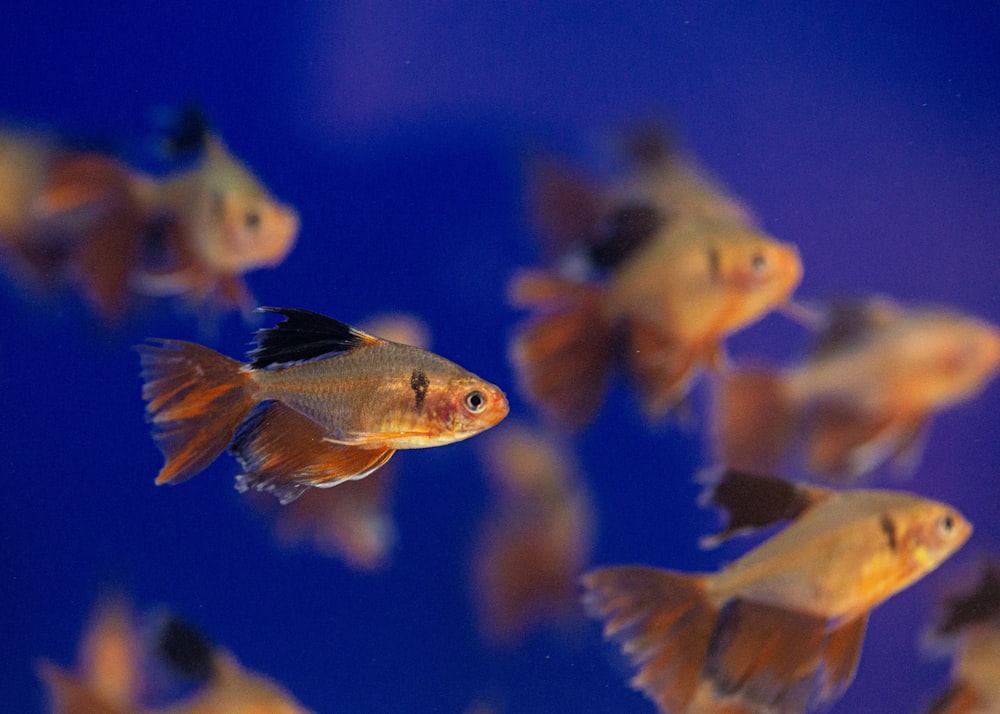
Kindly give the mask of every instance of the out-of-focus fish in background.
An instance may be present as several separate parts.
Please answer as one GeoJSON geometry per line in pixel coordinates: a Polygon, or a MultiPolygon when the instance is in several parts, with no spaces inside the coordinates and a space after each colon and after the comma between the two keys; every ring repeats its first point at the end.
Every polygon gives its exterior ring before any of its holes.
{"type": "Polygon", "coordinates": [[[246,669],[227,651],[212,648],[197,631],[173,617],[162,623],[156,636],[155,653],[139,634],[140,630],[124,601],[118,599],[112,607],[100,606],[97,617],[85,634],[80,665],[82,672],[74,674],[44,660],[39,666],[39,674],[47,690],[50,714],[309,714],[282,686],[264,676],[246,669]],[[198,686],[195,693],[165,707],[151,706],[149,700],[162,698],[163,692],[154,693],[139,685],[147,678],[147,671],[154,659],[162,661],[175,671],[178,677],[198,686]]]}
{"type": "Polygon", "coordinates": [[[719,378],[716,388],[712,434],[717,461],[724,466],[761,472],[781,467],[786,454],[801,444],[810,470],[820,474],[852,478],[868,473],[891,458],[913,469],[919,460],[932,414],[978,395],[1000,366],[1000,328],[947,308],[908,308],[882,297],[851,303],[833,304],[826,312],[826,319],[810,356],[799,366],[782,370],[737,369],[719,378]]]}
{"type": "MultiPolygon", "coordinates": [[[[274,499],[254,491],[246,491],[249,496],[273,517],[276,537],[284,543],[307,542],[324,555],[341,558],[349,567],[359,570],[376,570],[386,564],[396,540],[396,527],[391,511],[390,497],[396,474],[396,462],[392,461],[380,468],[376,477],[348,481],[333,489],[311,489],[279,509],[274,499]]],[[[426,324],[414,315],[391,313],[374,317],[361,323],[364,330],[390,341],[428,350],[431,346],[430,331],[426,324]]]]}
{"type": "Polygon", "coordinates": [[[577,580],[588,563],[595,536],[594,515],[590,496],[570,450],[555,439],[518,422],[494,430],[483,442],[481,452],[484,469],[491,478],[495,502],[482,527],[472,562],[472,580],[478,608],[480,631],[487,640],[503,643],[517,643],[530,629],[547,622],[568,623],[579,614],[577,580]]]}
{"type": "Polygon", "coordinates": [[[928,709],[928,714],[994,714],[1000,711],[1000,565],[996,561],[984,563],[978,585],[966,593],[957,594],[945,600],[941,621],[934,628],[931,640],[943,644],[953,651],[952,684],[928,709]]]}
{"type": "Polygon", "coordinates": [[[243,364],[195,343],[162,339],[139,347],[147,418],[153,425],[153,437],[167,459],[156,483],[180,483],[206,468],[227,446],[245,470],[237,479],[238,488],[270,492],[287,504],[311,487],[330,487],[348,479],[363,478],[383,465],[397,449],[434,447],[465,439],[497,424],[508,414],[507,398],[500,389],[442,357],[413,346],[387,341],[311,311],[289,308],[259,308],[286,317],[275,326],[258,330],[250,364],[243,364]]]}
{"type": "Polygon", "coordinates": [[[183,148],[190,151],[194,140],[199,158],[189,167],[158,178],[136,170],[111,154],[69,149],[54,137],[10,132],[0,133],[0,246],[12,273],[41,289],[78,288],[97,313],[110,322],[121,320],[136,295],[179,296],[198,307],[251,310],[253,302],[242,275],[252,270],[280,265],[294,245],[299,225],[296,210],[277,202],[245,166],[228,152],[220,139],[205,127],[198,139],[187,139],[183,148]]]}
{"type": "Polygon", "coordinates": [[[636,565],[601,568],[584,575],[585,605],[592,615],[604,621],[604,636],[618,641],[638,671],[631,685],[642,691],[664,712],[719,711],[762,711],[801,712],[839,697],[854,678],[871,609],[936,568],[968,539],[972,526],[951,506],[899,492],[867,490],[836,492],[816,487],[799,486],[774,478],[725,471],[708,493],[707,501],[729,512],[729,520],[720,538],[791,519],[787,527],[718,573],[694,576],[636,565]]]}
{"type": "Polygon", "coordinates": [[[797,248],[762,233],[743,206],[731,198],[681,156],[660,132],[636,133],[627,143],[632,175],[622,184],[603,191],[588,184],[577,172],[548,164],[536,172],[533,196],[535,224],[548,239],[557,264],[547,271],[529,270],[518,272],[511,281],[508,297],[513,305],[531,310],[534,316],[516,332],[510,351],[521,389],[527,398],[559,422],[575,428],[587,424],[598,409],[616,363],[620,361],[638,389],[645,413],[652,418],[662,416],[684,399],[704,367],[719,367],[723,360],[723,340],[788,301],[803,274],[797,248]]]}

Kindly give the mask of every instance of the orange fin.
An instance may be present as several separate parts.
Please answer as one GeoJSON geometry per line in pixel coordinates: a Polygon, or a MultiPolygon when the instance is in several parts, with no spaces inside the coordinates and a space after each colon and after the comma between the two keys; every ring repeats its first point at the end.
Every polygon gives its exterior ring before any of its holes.
{"type": "Polygon", "coordinates": [[[345,480],[364,477],[381,466],[395,453],[392,448],[370,449],[337,445],[326,440],[324,429],[307,417],[279,402],[268,402],[256,409],[240,427],[232,442],[229,450],[240,462],[245,472],[236,480],[239,491],[251,489],[273,493],[283,505],[291,502],[309,488],[332,486],[345,480]]]}
{"type": "Polygon", "coordinates": [[[709,655],[706,671],[720,696],[734,696],[768,711],[805,711],[813,692],[821,660],[826,620],[781,608],[736,599],[723,609],[709,655]]]}
{"type": "Polygon", "coordinates": [[[664,712],[685,712],[698,688],[704,672],[711,637],[715,628],[718,613],[705,596],[704,578],[637,566],[619,566],[592,571],[581,578],[585,587],[584,604],[589,614],[604,621],[604,636],[618,641],[638,672],[631,682],[632,687],[640,690],[664,712]]]}
{"type": "Polygon", "coordinates": [[[722,466],[759,473],[773,472],[777,470],[787,449],[797,434],[797,412],[783,394],[783,382],[779,373],[763,370],[739,370],[718,377],[715,385],[712,424],[711,430],[716,460],[722,466]]]}
{"type": "Polygon", "coordinates": [[[985,704],[973,689],[965,683],[955,683],[933,702],[926,714],[975,714],[985,711],[984,706],[985,704]]]}
{"type": "Polygon", "coordinates": [[[636,383],[645,414],[650,420],[662,417],[685,400],[695,379],[705,365],[711,365],[721,361],[718,345],[713,343],[704,348],[688,347],[679,344],[668,335],[649,323],[641,320],[630,320],[627,327],[628,341],[628,360],[629,374],[636,383]]]}
{"type": "Polygon", "coordinates": [[[719,475],[710,474],[702,479],[708,483],[700,501],[701,505],[717,507],[726,513],[726,524],[723,530],[714,536],[703,538],[701,542],[703,547],[712,547],[735,535],[797,518],[805,511],[829,497],[831,492],[822,488],[802,485],[774,477],[752,474],[732,469],[726,469],[719,475]]]}
{"type": "Polygon", "coordinates": [[[61,668],[49,662],[44,661],[39,663],[37,670],[48,691],[50,710],[59,714],[129,714],[126,710],[120,709],[102,699],[95,691],[61,668]]]}
{"type": "Polygon", "coordinates": [[[581,283],[537,272],[521,272],[513,278],[510,288],[510,301],[514,306],[532,308],[536,313],[535,319],[519,329],[512,342],[510,352],[522,393],[533,403],[557,421],[572,428],[579,428],[591,421],[603,400],[615,360],[616,347],[613,330],[605,321],[601,313],[602,291],[597,285],[581,283]]]}
{"type": "Polygon", "coordinates": [[[230,442],[239,426],[253,407],[253,401],[248,389],[250,375],[240,363],[201,345],[177,340],[157,340],[135,347],[140,354],[147,421],[153,423],[153,438],[167,459],[156,480],[157,484],[182,482],[208,467],[230,442]]]}
{"type": "Polygon", "coordinates": [[[839,698],[850,684],[857,669],[868,621],[868,612],[841,624],[835,629],[828,633],[823,649],[823,668],[821,674],[820,688],[817,701],[822,702],[839,698]]]}

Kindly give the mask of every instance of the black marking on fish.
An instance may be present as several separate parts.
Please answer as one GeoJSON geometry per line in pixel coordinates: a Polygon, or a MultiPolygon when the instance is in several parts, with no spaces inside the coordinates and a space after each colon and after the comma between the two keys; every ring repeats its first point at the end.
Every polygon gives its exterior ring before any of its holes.
{"type": "Polygon", "coordinates": [[[816,497],[814,493],[795,484],[777,478],[744,472],[734,469],[726,469],[702,498],[704,504],[714,506],[723,510],[727,521],[723,530],[714,540],[723,540],[736,533],[767,527],[777,523],[796,519],[813,504],[816,497]]]}
{"type": "Polygon", "coordinates": [[[888,544],[891,550],[894,551],[898,548],[896,527],[895,523],[891,517],[887,514],[883,514],[880,520],[880,526],[882,530],[886,535],[888,544]]]}
{"type": "Polygon", "coordinates": [[[181,677],[198,682],[205,682],[211,680],[217,671],[211,645],[195,627],[188,623],[170,615],[160,629],[157,649],[163,660],[181,677]]]}
{"type": "Polygon", "coordinates": [[[256,347],[248,353],[252,368],[259,369],[304,362],[348,352],[363,344],[382,341],[337,320],[308,310],[291,308],[259,307],[257,311],[282,314],[286,319],[271,327],[258,330],[255,336],[256,347]]]}
{"type": "Polygon", "coordinates": [[[415,407],[418,412],[422,411],[423,404],[425,399],[430,382],[428,378],[424,372],[416,369],[411,373],[410,384],[411,388],[414,392],[415,396],[415,407]]]}
{"type": "Polygon", "coordinates": [[[984,565],[980,580],[974,591],[946,599],[945,606],[946,616],[937,629],[940,634],[949,634],[959,630],[968,625],[993,620],[1000,620],[1000,564],[988,563],[984,565]]]}
{"type": "Polygon", "coordinates": [[[623,206],[607,216],[598,230],[596,239],[590,249],[590,256],[597,267],[608,269],[614,269],[650,240],[665,223],[667,219],[657,208],[647,204],[632,204],[623,206]]]}
{"type": "Polygon", "coordinates": [[[712,283],[717,283],[721,281],[721,262],[719,251],[716,246],[711,246],[708,251],[708,258],[710,279],[712,283]]]}

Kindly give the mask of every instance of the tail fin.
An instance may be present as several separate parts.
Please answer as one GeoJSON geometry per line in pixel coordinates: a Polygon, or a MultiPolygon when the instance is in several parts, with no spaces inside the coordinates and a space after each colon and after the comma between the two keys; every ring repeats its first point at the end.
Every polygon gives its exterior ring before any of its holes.
{"type": "Polygon", "coordinates": [[[147,420],[153,424],[153,437],[167,460],[156,480],[157,484],[182,482],[206,468],[227,446],[255,404],[248,388],[250,376],[241,363],[197,344],[173,340],[157,340],[152,344],[137,345],[142,364],[143,398],[146,402],[147,420]]]}
{"type": "Polygon", "coordinates": [[[619,566],[592,571],[582,578],[585,587],[584,604],[591,616],[604,620],[604,637],[616,639],[639,671],[630,683],[640,690],[664,712],[684,712],[695,696],[703,677],[710,643],[719,613],[706,597],[704,578],[637,566],[619,566]]]}
{"type": "Polygon", "coordinates": [[[796,411],[784,393],[783,382],[779,373],[763,370],[739,370],[719,378],[715,388],[712,431],[716,460],[721,466],[757,473],[772,473],[776,471],[796,432],[796,411]]]}
{"type": "Polygon", "coordinates": [[[521,390],[527,398],[556,420],[570,427],[579,428],[592,420],[604,396],[614,363],[616,350],[613,328],[607,324],[601,313],[602,290],[597,285],[581,283],[537,272],[524,272],[515,276],[510,287],[510,300],[513,305],[536,310],[535,320],[520,329],[511,345],[511,359],[517,372],[521,390]]]}

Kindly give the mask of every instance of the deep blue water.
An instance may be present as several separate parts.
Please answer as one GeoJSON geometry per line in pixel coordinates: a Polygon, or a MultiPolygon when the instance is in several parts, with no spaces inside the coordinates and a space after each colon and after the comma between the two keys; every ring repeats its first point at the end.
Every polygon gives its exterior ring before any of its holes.
{"type": "MultiPolygon", "coordinates": [[[[299,244],[282,268],[250,275],[251,288],[262,303],[306,307],[352,322],[389,308],[417,313],[430,324],[435,350],[508,389],[515,416],[532,416],[514,388],[505,345],[519,314],[504,303],[505,282],[514,268],[535,263],[535,245],[522,207],[522,155],[541,145],[590,160],[602,134],[638,117],[668,115],[705,166],[751,206],[771,233],[799,245],[806,268],[801,297],[881,292],[905,300],[948,303],[1000,324],[1000,11],[992,4],[890,4],[847,12],[837,3],[718,4],[612,3],[394,3],[103,3],[100,9],[39,0],[6,8],[0,28],[0,114],[6,120],[79,134],[136,137],[151,106],[197,101],[239,156],[303,218],[299,244]]],[[[40,656],[69,666],[87,613],[103,587],[126,589],[141,609],[166,603],[319,712],[460,712],[476,700],[494,702],[505,712],[650,712],[653,706],[626,687],[627,672],[592,622],[575,638],[539,631],[515,651],[493,650],[477,641],[467,581],[471,536],[485,509],[487,493],[471,443],[400,454],[396,509],[400,539],[389,570],[364,576],[309,551],[279,549],[265,525],[231,489],[236,466],[228,457],[177,489],[152,486],[161,458],[144,425],[134,344],[147,336],[201,339],[196,321],[160,303],[113,332],[104,328],[74,299],[32,300],[7,286],[0,292],[0,392],[2,396],[0,534],[0,703],[5,711],[41,711],[43,698],[32,667],[40,656]]],[[[874,612],[856,681],[832,711],[916,711],[947,682],[947,661],[925,659],[918,638],[949,578],[965,572],[978,555],[1000,551],[1000,385],[992,384],[981,397],[937,418],[922,466],[903,487],[956,504],[976,525],[975,536],[951,563],[874,612]]],[[[640,562],[686,570],[713,569],[742,552],[740,545],[702,553],[695,543],[716,521],[695,505],[691,476],[701,463],[699,433],[643,424],[631,395],[618,383],[600,419],[574,441],[597,499],[600,532],[593,563],[640,562]]],[[[785,356],[800,333],[785,320],[770,318],[731,341],[735,355],[785,356]]],[[[251,329],[230,314],[209,343],[234,357],[243,353],[251,329]]]]}

